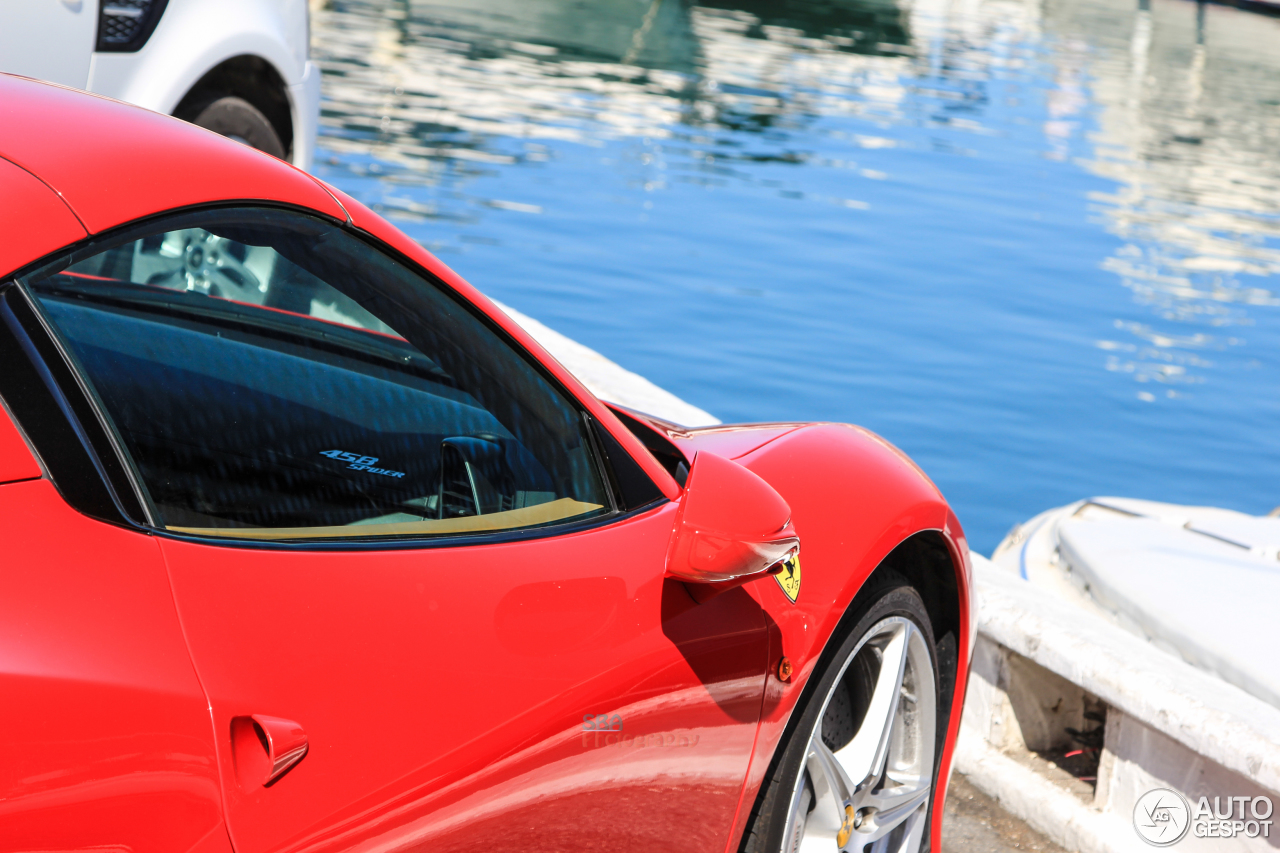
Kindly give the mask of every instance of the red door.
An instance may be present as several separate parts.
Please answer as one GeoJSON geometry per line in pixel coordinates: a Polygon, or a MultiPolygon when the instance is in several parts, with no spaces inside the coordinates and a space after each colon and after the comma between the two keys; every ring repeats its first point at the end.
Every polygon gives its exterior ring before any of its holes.
{"type": "Polygon", "coordinates": [[[304,849],[489,850],[515,846],[522,850],[722,850],[745,775],[760,704],[767,650],[763,612],[742,588],[696,606],[681,584],[661,577],[675,507],[670,503],[641,516],[585,532],[517,543],[371,552],[296,552],[163,541],[185,630],[214,711],[231,829],[238,853],[304,849]],[[231,747],[232,718],[255,714],[295,720],[310,740],[307,756],[271,787],[239,784],[231,747]]]}
{"type": "MultiPolygon", "coordinates": [[[[152,537],[92,520],[70,508],[46,478],[0,484],[0,696],[0,851],[67,850],[126,850],[146,853],[197,850],[207,853],[228,850],[208,709],[184,645],[159,549],[152,537]]],[[[9,427],[5,412],[0,408],[0,429],[9,427]]]]}

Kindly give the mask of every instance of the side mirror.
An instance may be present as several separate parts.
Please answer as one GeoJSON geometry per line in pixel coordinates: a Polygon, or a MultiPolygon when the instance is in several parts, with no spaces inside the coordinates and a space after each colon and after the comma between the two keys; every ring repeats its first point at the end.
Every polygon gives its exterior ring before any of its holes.
{"type": "Polygon", "coordinates": [[[791,510],[783,498],[762,478],[735,462],[702,450],[693,459],[668,553],[666,575],[685,581],[692,596],[700,603],[723,591],[781,570],[783,561],[799,551],[800,541],[790,520],[791,510]]]}

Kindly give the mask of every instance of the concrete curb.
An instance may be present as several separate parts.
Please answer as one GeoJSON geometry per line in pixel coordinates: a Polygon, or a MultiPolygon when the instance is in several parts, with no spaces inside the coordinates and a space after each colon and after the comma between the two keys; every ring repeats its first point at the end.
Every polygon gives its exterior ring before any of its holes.
{"type": "Polygon", "coordinates": [[[1131,824],[1086,806],[1077,797],[968,732],[963,732],[955,756],[955,770],[965,775],[972,784],[996,800],[1002,808],[1015,815],[1062,847],[1082,853],[1135,853],[1148,849],[1136,836],[1131,824]]]}
{"type": "Polygon", "coordinates": [[[1273,791],[1280,791],[1280,710],[1150,644],[1110,622],[1046,595],[1042,590],[998,568],[982,557],[974,560],[978,586],[980,632],[1006,648],[1023,655],[1195,752],[1273,791]]]}
{"type": "MultiPolygon", "coordinates": [[[[974,656],[955,768],[1011,812],[1070,850],[1102,851],[1146,849],[1132,827],[1137,799],[1153,788],[1166,787],[1182,793],[1194,807],[1200,797],[1266,796],[1280,806],[1280,710],[1152,645],[1095,614],[1061,601],[1042,589],[973,554],[979,639],[974,656]],[[1062,770],[1054,778],[1033,768],[1054,767],[1035,756],[1072,746],[1065,728],[1088,729],[1086,711],[1106,708],[1095,790],[1090,797],[1062,770]]],[[[1273,850],[1280,840],[1263,838],[1203,838],[1190,835],[1177,844],[1180,851],[1273,850]]]]}
{"type": "Polygon", "coordinates": [[[559,333],[536,320],[491,299],[580,381],[599,398],[689,427],[717,425],[721,422],[714,416],[661,388],[642,376],[627,370],[593,350],[559,333]]]}

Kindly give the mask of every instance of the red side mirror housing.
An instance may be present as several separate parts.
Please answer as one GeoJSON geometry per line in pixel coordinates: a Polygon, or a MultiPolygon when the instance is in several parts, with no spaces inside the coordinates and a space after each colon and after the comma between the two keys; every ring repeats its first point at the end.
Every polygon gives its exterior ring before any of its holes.
{"type": "Polygon", "coordinates": [[[723,457],[702,450],[693,459],[668,552],[666,575],[685,581],[695,600],[702,601],[747,582],[779,571],[784,560],[799,552],[800,541],[791,522],[791,510],[785,501],[766,481],[744,467],[723,457]]]}

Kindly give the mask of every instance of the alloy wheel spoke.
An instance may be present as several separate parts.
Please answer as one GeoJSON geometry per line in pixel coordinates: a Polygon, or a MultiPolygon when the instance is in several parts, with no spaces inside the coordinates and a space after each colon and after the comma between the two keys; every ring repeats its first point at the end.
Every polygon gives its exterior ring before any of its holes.
{"type": "Polygon", "coordinates": [[[169,289],[185,289],[187,285],[187,277],[184,269],[180,268],[169,271],[157,276],[154,280],[147,282],[152,286],[168,288],[169,289]]]}
{"type": "Polygon", "coordinates": [[[880,668],[868,707],[858,731],[848,745],[840,750],[839,760],[852,775],[857,788],[865,787],[880,776],[884,766],[892,730],[900,700],[907,660],[910,635],[914,629],[907,623],[896,631],[883,648],[880,668]]]}
{"type": "Polygon", "coordinates": [[[858,799],[857,808],[867,816],[857,834],[860,844],[870,843],[887,835],[914,815],[921,812],[928,800],[931,789],[928,784],[904,793],[888,793],[883,790],[858,799]]]}
{"type": "Polygon", "coordinates": [[[814,805],[806,823],[805,838],[817,835],[831,839],[836,837],[846,820],[846,809],[856,788],[839,761],[823,741],[820,726],[814,732],[806,759],[806,768],[814,793],[814,805]]]}
{"type": "MultiPolygon", "coordinates": [[[[923,841],[933,781],[934,684],[927,639],[913,621],[893,615],[872,626],[845,665],[861,660],[846,688],[866,697],[854,737],[834,752],[823,739],[823,716],[813,728],[788,817],[789,839],[784,848],[787,853],[903,853],[918,850],[923,841]],[[809,808],[807,815],[798,805],[802,797],[809,808]]],[[[835,735],[842,742],[848,735],[835,735]]],[[[840,720],[838,710],[831,720],[840,720]]]]}
{"type": "Polygon", "coordinates": [[[159,255],[169,258],[181,258],[190,239],[189,232],[184,230],[182,231],[174,231],[166,233],[158,250],[159,255]]]}
{"type": "Polygon", "coordinates": [[[810,754],[809,766],[812,770],[816,764],[825,777],[827,786],[836,796],[842,805],[840,810],[843,815],[843,803],[850,800],[856,788],[854,781],[850,778],[845,769],[839,760],[818,736],[814,741],[810,754]]]}

